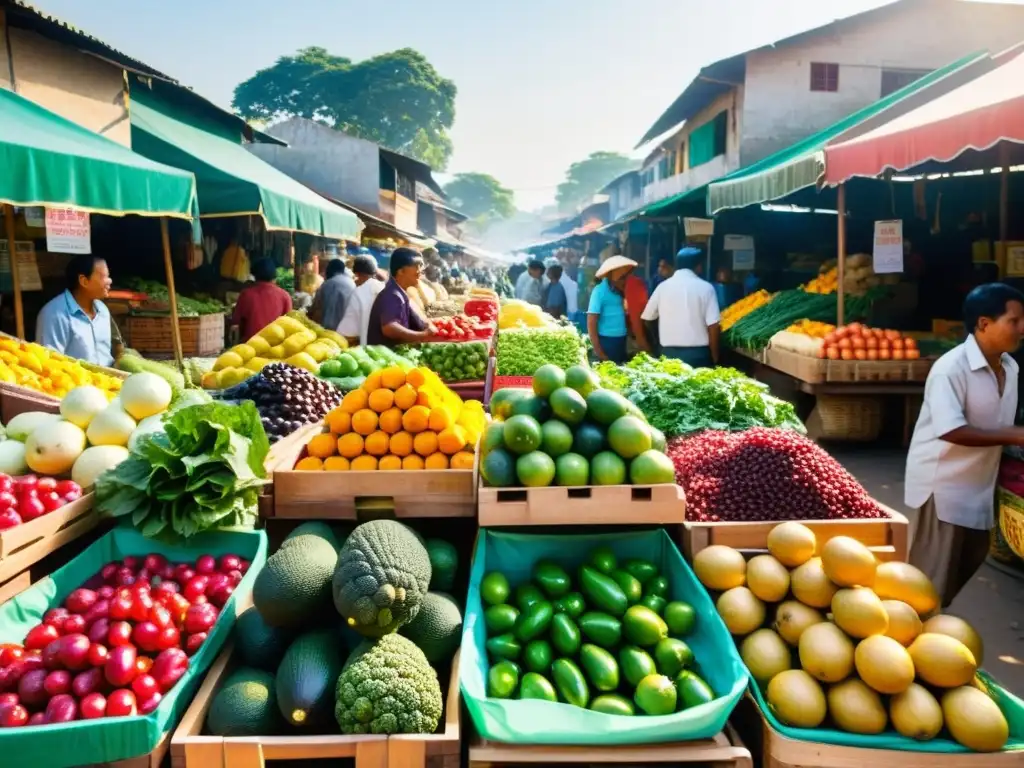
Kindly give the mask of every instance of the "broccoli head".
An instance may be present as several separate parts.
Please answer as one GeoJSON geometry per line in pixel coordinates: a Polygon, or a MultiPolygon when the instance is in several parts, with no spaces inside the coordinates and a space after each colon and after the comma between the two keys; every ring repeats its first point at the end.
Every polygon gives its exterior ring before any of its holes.
{"type": "Polygon", "coordinates": [[[420,649],[410,639],[391,633],[373,642],[365,641],[353,653],[337,681],[335,717],[343,734],[430,734],[437,729],[442,713],[442,695],[437,675],[420,649]]]}

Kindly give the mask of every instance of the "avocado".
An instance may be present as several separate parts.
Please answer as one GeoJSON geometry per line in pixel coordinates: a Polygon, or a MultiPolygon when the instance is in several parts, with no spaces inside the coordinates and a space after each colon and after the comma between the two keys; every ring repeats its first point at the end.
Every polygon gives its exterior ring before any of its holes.
{"type": "Polygon", "coordinates": [[[292,725],[301,726],[329,721],[333,711],[336,683],[344,665],[344,655],[335,633],[328,630],[319,630],[302,635],[288,648],[277,671],[275,688],[277,701],[281,714],[292,725]]]}
{"type": "Polygon", "coordinates": [[[337,540],[331,531],[312,532],[312,524],[306,524],[307,532],[288,538],[268,560],[256,579],[253,589],[253,602],[266,624],[275,627],[301,627],[322,611],[330,611],[332,596],[332,581],[338,558],[337,540]]]}
{"type": "Polygon", "coordinates": [[[424,599],[416,616],[410,623],[400,627],[399,633],[411,640],[422,650],[428,661],[433,664],[449,661],[461,641],[463,620],[459,606],[449,595],[438,592],[428,592],[424,599]]]}
{"type": "Polygon", "coordinates": [[[458,567],[458,555],[454,546],[449,542],[439,539],[428,539],[425,543],[432,570],[430,584],[430,589],[438,591],[449,591],[453,588],[458,567]]]}
{"type": "Polygon", "coordinates": [[[242,661],[246,666],[270,672],[276,671],[285,652],[294,638],[294,634],[290,629],[268,626],[254,606],[250,607],[238,617],[235,629],[235,645],[242,661]]]}
{"type": "Polygon", "coordinates": [[[249,668],[242,668],[235,671],[225,682],[215,695],[206,718],[208,731],[217,736],[254,736],[273,735],[280,731],[282,724],[276,697],[274,676],[266,672],[249,668]]]}

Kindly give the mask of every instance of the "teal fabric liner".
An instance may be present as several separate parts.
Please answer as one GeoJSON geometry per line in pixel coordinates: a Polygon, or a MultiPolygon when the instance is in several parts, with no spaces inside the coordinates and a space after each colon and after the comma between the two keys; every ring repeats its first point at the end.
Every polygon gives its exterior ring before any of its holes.
{"type": "Polygon", "coordinates": [[[574,745],[623,745],[708,739],[721,731],[747,686],[747,673],[730,636],[709,597],[665,531],[568,536],[495,533],[481,529],[472,566],[459,669],[461,689],[468,710],[481,737],[498,742],[574,745]],[[669,581],[671,597],[691,603],[699,617],[695,631],[685,639],[695,653],[697,670],[718,696],[714,701],[667,716],[614,716],[560,703],[493,699],[486,696],[486,678],[489,665],[485,650],[486,634],[479,586],[485,574],[495,570],[505,574],[513,586],[526,582],[536,561],[550,558],[573,573],[590,551],[599,546],[609,546],[619,559],[640,558],[654,562],[669,581]]]}
{"type": "MultiPolygon", "coordinates": [[[[787,738],[803,741],[869,749],[943,754],[958,753],[978,754],[953,741],[944,730],[938,738],[928,741],[918,741],[904,737],[891,729],[879,735],[859,735],[824,727],[815,729],[793,728],[782,724],[772,713],[757,684],[751,675],[750,687],[761,711],[772,728],[787,738]]],[[[1004,751],[1024,751],[1024,701],[1002,688],[984,672],[978,672],[1008,721],[1010,736],[1004,751]]]]}
{"type": "MultiPolygon", "coordinates": [[[[189,669],[153,712],[145,716],[110,718],[17,729],[0,729],[0,765],[4,768],[63,768],[109,762],[143,755],[153,751],[163,734],[175,728],[193,698],[205,673],[228,638],[235,621],[236,599],[234,595],[224,607],[221,616],[198,653],[192,657],[189,669]]],[[[69,563],[0,607],[0,643],[21,643],[30,628],[40,622],[46,610],[56,606],[109,562],[131,555],[162,554],[172,562],[195,561],[201,554],[236,554],[251,561],[251,565],[235,594],[249,591],[267,556],[267,538],[262,531],[203,534],[191,539],[188,546],[171,546],[148,539],[132,528],[119,527],[100,539],[69,563]]]]}

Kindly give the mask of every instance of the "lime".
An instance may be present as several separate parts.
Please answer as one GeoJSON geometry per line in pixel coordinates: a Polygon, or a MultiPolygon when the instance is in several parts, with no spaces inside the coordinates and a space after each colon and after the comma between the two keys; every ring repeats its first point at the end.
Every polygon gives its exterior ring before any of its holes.
{"type": "Polygon", "coordinates": [[[502,573],[496,572],[490,572],[484,576],[481,582],[480,591],[483,602],[489,605],[501,605],[507,603],[511,592],[510,586],[508,580],[502,573]]]}
{"type": "Polygon", "coordinates": [[[528,390],[513,388],[507,388],[499,390],[492,395],[490,403],[490,409],[492,416],[498,419],[506,419],[513,415],[512,408],[515,402],[523,399],[532,398],[531,394],[528,390]]]}
{"type": "Polygon", "coordinates": [[[634,696],[634,700],[638,707],[648,715],[655,716],[672,714],[675,710],[677,699],[677,692],[672,680],[664,675],[652,674],[645,677],[639,682],[634,696]]]}
{"type": "Polygon", "coordinates": [[[565,374],[565,385],[579,392],[582,396],[586,397],[593,391],[600,387],[600,380],[596,372],[588,367],[579,365],[576,365],[569,368],[565,374]]]}
{"type": "Polygon", "coordinates": [[[540,446],[542,438],[541,427],[535,418],[525,415],[517,415],[511,417],[505,422],[503,430],[503,439],[506,447],[515,454],[525,454],[535,450],[540,446]]]}
{"type": "Polygon", "coordinates": [[[675,469],[671,459],[665,453],[652,449],[643,452],[630,462],[629,474],[631,483],[638,485],[650,485],[675,483],[675,469]]]}
{"type": "Polygon", "coordinates": [[[616,454],[610,451],[603,451],[594,456],[591,462],[591,485],[620,485],[625,483],[626,477],[626,466],[624,461],[616,454]]]}
{"type": "Polygon", "coordinates": [[[342,377],[354,376],[358,373],[359,369],[358,361],[350,355],[344,353],[335,359],[339,363],[342,377]]]}
{"type": "Polygon", "coordinates": [[[685,636],[692,632],[696,622],[696,616],[694,608],[687,603],[680,601],[673,601],[666,605],[663,612],[663,617],[672,636],[685,636]]]}
{"type": "Polygon", "coordinates": [[[511,416],[520,415],[530,416],[542,423],[550,418],[551,412],[547,399],[528,394],[527,396],[517,400],[511,406],[511,416]]]}
{"type": "Polygon", "coordinates": [[[587,458],[591,458],[606,448],[605,430],[590,421],[585,421],[576,428],[572,450],[587,458]]]}
{"type": "Polygon", "coordinates": [[[598,389],[591,392],[586,398],[588,416],[600,425],[607,426],[628,413],[631,405],[630,401],[621,395],[610,390],[598,389]]]}
{"type": "Polygon", "coordinates": [[[487,485],[494,487],[511,487],[517,484],[515,469],[515,457],[503,448],[494,448],[481,460],[480,471],[487,485]]]}
{"type": "Polygon", "coordinates": [[[556,485],[563,486],[585,486],[589,484],[589,475],[590,469],[586,458],[576,453],[566,453],[556,458],[556,485]]]}
{"type": "Polygon", "coordinates": [[[535,450],[519,457],[516,461],[516,473],[521,483],[528,487],[543,487],[551,485],[555,475],[556,469],[554,460],[545,453],[535,450]]]}
{"type": "Polygon", "coordinates": [[[318,376],[325,378],[338,378],[346,376],[342,371],[342,365],[339,359],[330,359],[323,362],[319,367],[318,376]]]}
{"type": "Polygon", "coordinates": [[[542,425],[542,440],[541,447],[544,452],[554,458],[558,457],[570,451],[573,444],[573,434],[569,427],[559,420],[549,420],[542,425]]]}
{"type": "Polygon", "coordinates": [[[609,426],[607,437],[610,447],[624,459],[632,459],[651,449],[652,440],[649,426],[642,420],[636,416],[628,415],[619,418],[609,426]]]}
{"type": "Polygon", "coordinates": [[[655,427],[649,425],[652,441],[652,448],[665,453],[667,446],[667,441],[663,432],[655,427]]]}
{"type": "Polygon", "coordinates": [[[538,397],[547,398],[556,390],[564,386],[566,382],[566,374],[561,368],[553,364],[545,364],[536,370],[533,377],[533,391],[538,397]]]}
{"type": "Polygon", "coordinates": [[[491,423],[485,430],[481,438],[480,449],[481,456],[485,456],[496,448],[504,447],[504,441],[503,437],[504,423],[495,421],[491,423]]]}
{"type": "Polygon", "coordinates": [[[553,392],[549,399],[552,411],[557,418],[570,425],[579,425],[587,414],[587,401],[579,392],[568,387],[561,387],[553,392]]]}

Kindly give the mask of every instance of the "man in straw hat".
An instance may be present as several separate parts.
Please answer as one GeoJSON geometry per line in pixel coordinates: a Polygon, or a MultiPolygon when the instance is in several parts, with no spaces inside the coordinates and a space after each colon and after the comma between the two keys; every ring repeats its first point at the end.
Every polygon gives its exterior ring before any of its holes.
{"type": "Polygon", "coordinates": [[[622,364],[627,358],[628,327],[624,293],[627,279],[630,273],[637,265],[635,261],[619,255],[608,257],[601,265],[595,275],[598,282],[591,293],[587,319],[588,333],[596,356],[600,361],[608,360],[622,364]]]}

